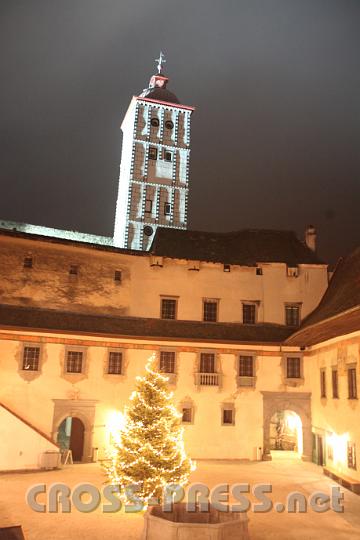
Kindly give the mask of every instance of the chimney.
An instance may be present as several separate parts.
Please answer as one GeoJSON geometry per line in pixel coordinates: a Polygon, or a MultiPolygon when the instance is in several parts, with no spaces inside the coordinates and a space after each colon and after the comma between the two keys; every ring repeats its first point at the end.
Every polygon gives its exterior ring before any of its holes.
{"type": "Polygon", "coordinates": [[[310,225],[306,228],[305,233],[305,243],[308,248],[315,252],[316,250],[316,230],[314,226],[310,225]]]}

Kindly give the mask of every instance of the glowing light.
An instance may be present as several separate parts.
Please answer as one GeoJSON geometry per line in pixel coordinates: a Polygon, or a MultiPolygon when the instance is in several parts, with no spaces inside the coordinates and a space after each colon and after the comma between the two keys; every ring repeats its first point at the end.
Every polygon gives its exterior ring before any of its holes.
{"type": "Polygon", "coordinates": [[[110,444],[118,443],[119,445],[121,438],[121,433],[125,426],[125,421],[126,423],[125,417],[123,413],[119,411],[112,411],[108,416],[106,424],[106,428],[109,435],[110,444]]]}
{"type": "Polygon", "coordinates": [[[327,436],[326,440],[328,445],[331,446],[333,453],[333,463],[336,465],[346,465],[347,461],[347,444],[349,440],[349,434],[345,433],[341,435],[335,434],[337,433],[333,433],[327,436]]]}

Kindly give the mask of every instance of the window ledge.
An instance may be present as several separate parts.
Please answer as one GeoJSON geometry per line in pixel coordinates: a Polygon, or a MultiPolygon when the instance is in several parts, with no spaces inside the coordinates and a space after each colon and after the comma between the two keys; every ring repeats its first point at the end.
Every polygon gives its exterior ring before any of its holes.
{"type": "Polygon", "coordinates": [[[254,388],[256,384],[256,376],[237,376],[237,386],[242,388],[246,388],[246,387],[250,388],[254,388]]]}
{"type": "Polygon", "coordinates": [[[300,386],[304,384],[304,378],[302,377],[298,378],[285,378],[285,384],[289,386],[300,386]]]}

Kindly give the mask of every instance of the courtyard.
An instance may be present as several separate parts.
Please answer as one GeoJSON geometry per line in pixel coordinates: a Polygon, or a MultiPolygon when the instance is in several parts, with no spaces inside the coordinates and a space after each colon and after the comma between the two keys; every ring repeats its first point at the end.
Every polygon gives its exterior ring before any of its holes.
{"type": "MultiPolygon", "coordinates": [[[[34,484],[45,483],[48,487],[53,483],[61,482],[73,487],[80,483],[93,483],[100,491],[103,486],[105,478],[98,463],[67,466],[61,470],[33,473],[4,474],[0,476],[0,526],[22,525],[26,540],[42,540],[46,538],[57,540],[79,540],[83,538],[94,540],[105,538],[120,538],[124,540],[140,540],[143,523],[142,513],[126,513],[105,514],[101,512],[101,505],[96,511],[87,514],[79,512],[73,508],[71,514],[53,513],[37,513],[27,506],[25,499],[26,490],[34,484]]],[[[217,461],[198,461],[196,470],[191,475],[191,483],[200,482],[212,487],[222,483],[234,484],[247,482],[252,486],[259,483],[272,483],[274,492],[268,496],[275,502],[285,502],[287,494],[294,491],[302,493],[307,497],[316,491],[330,493],[333,482],[322,474],[322,469],[314,464],[302,462],[290,452],[278,452],[273,454],[273,461],[263,462],[217,461]]],[[[360,497],[344,489],[344,513],[336,513],[331,510],[324,513],[317,513],[310,509],[304,514],[277,513],[274,509],[267,513],[257,513],[249,512],[249,532],[252,540],[310,540],[320,538],[343,540],[354,540],[359,538],[360,530],[360,497]]],[[[39,495],[38,502],[45,502],[45,498],[39,495]]]]}

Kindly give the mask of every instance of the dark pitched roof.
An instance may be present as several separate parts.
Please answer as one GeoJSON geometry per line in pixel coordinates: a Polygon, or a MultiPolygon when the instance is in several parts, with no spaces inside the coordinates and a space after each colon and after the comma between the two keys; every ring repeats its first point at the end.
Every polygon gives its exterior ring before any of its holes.
{"type": "Polygon", "coordinates": [[[208,342],[258,343],[281,343],[288,337],[291,331],[285,326],[274,324],[268,324],[246,325],[238,323],[208,323],[196,321],[168,320],[145,318],[118,317],[65,312],[35,308],[31,308],[8,305],[0,305],[0,327],[4,329],[9,328],[64,332],[80,334],[117,337],[157,338],[167,340],[184,340],[208,342]]]}
{"type": "Polygon", "coordinates": [[[171,103],[180,104],[180,102],[176,95],[170,91],[166,88],[154,87],[156,88],[150,88],[142,93],[141,96],[158,101],[161,101],[171,103]]]}
{"type": "Polygon", "coordinates": [[[254,266],[258,263],[265,262],[281,262],[293,266],[300,264],[323,264],[316,254],[297,238],[294,232],[288,231],[264,230],[246,230],[223,233],[201,232],[197,231],[172,229],[158,227],[150,251],[155,255],[181,259],[198,260],[248,266],[254,266]]]}
{"type": "Polygon", "coordinates": [[[347,257],[339,262],[337,266],[328,288],[323,297],[319,305],[303,322],[299,330],[287,340],[290,344],[300,343],[308,344],[317,343],[326,339],[354,331],[360,329],[360,247],[359,247],[347,257]]]}

